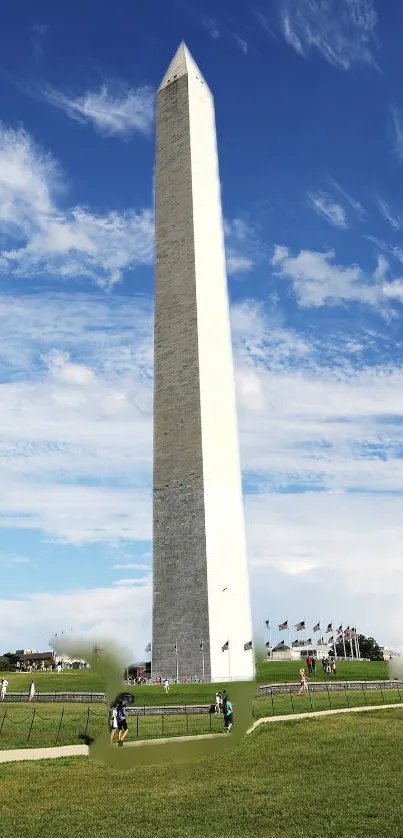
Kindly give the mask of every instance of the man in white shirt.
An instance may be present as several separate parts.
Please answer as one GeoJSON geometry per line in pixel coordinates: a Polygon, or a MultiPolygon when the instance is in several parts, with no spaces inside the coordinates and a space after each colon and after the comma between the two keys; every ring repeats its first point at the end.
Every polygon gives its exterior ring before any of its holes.
{"type": "Polygon", "coordinates": [[[1,686],[0,695],[1,700],[4,700],[7,692],[8,684],[8,680],[5,678],[3,678],[1,686]]]}

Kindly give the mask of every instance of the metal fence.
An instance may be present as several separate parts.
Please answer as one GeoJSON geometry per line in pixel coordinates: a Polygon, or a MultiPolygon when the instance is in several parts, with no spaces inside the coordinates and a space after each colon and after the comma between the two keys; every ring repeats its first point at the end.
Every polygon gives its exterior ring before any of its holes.
{"type": "MultiPolygon", "coordinates": [[[[77,716],[73,716],[62,708],[60,714],[46,717],[34,708],[22,718],[17,717],[20,711],[6,708],[0,716],[0,748],[4,749],[9,744],[5,735],[7,722],[17,728],[16,733],[12,738],[12,746],[16,748],[16,741],[20,747],[33,747],[38,743],[32,743],[33,734],[39,735],[39,743],[42,747],[60,745],[64,733],[69,739],[69,744],[77,740],[86,741],[98,735],[107,725],[107,714],[96,712],[88,707],[85,712],[77,716]],[[26,724],[26,736],[23,728],[26,724]],[[50,728],[45,727],[50,723],[50,728]]],[[[172,714],[146,714],[147,722],[142,713],[131,711],[127,707],[128,724],[131,739],[150,739],[189,735],[194,733],[201,734],[223,732],[223,716],[214,714],[196,713],[189,707],[180,719],[180,726],[173,723],[172,714]],[[197,723],[197,730],[193,723],[198,715],[204,718],[197,723]],[[155,716],[152,724],[150,715],[155,716]]]]}
{"type": "MultiPolygon", "coordinates": [[[[253,718],[260,718],[265,716],[290,715],[294,713],[348,707],[390,703],[400,704],[403,700],[403,681],[369,682],[330,682],[309,682],[308,691],[299,695],[300,688],[298,684],[266,685],[259,690],[259,699],[253,705],[253,718]]],[[[90,737],[95,738],[107,725],[107,711],[98,712],[89,707],[78,715],[74,715],[63,706],[59,714],[46,716],[36,707],[29,708],[23,718],[19,718],[22,710],[0,705],[0,748],[6,748],[8,743],[12,746],[33,747],[32,738],[39,738],[39,744],[43,747],[60,744],[62,739],[68,738],[69,744],[80,739],[85,741],[90,737]],[[8,725],[18,729],[8,742],[8,725]]],[[[159,707],[127,707],[130,739],[151,739],[198,734],[223,732],[223,715],[210,712],[210,705],[159,707]]],[[[86,696],[95,694],[82,694],[86,696]]]]}

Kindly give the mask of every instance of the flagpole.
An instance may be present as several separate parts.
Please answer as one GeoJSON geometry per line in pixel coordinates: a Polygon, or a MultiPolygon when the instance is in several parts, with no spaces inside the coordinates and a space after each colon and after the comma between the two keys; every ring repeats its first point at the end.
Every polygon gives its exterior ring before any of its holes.
{"type": "Polygon", "coordinates": [[[357,658],[359,661],[361,657],[359,645],[357,628],[355,626],[355,641],[357,658]]]}
{"type": "Polygon", "coordinates": [[[204,684],[205,676],[205,663],[204,646],[204,642],[202,639],[202,680],[204,684]]]}
{"type": "Polygon", "coordinates": [[[334,629],[332,633],[333,637],[334,658],[335,662],[337,660],[336,641],[336,631],[334,627],[336,625],[332,623],[332,629],[334,629]]]}
{"type": "Polygon", "coordinates": [[[354,659],[353,646],[352,635],[352,631],[353,630],[349,629],[349,639],[351,655],[351,659],[353,660],[354,659]]]}
{"type": "Polygon", "coordinates": [[[304,618],[304,622],[305,638],[306,653],[308,656],[307,638],[307,631],[306,622],[306,618],[304,618]]]}
{"type": "Polygon", "coordinates": [[[268,623],[269,641],[269,650],[270,660],[272,656],[271,647],[271,620],[269,617],[268,623]]]}
{"type": "Polygon", "coordinates": [[[292,658],[291,646],[290,635],[290,629],[287,621],[288,640],[289,651],[290,657],[290,661],[292,658]]]}
{"type": "Polygon", "coordinates": [[[178,642],[176,638],[176,646],[175,644],[176,652],[176,682],[178,685],[179,681],[179,674],[178,655],[178,642]]]}
{"type": "Polygon", "coordinates": [[[344,658],[346,661],[347,657],[346,650],[345,638],[343,626],[342,624],[342,637],[344,654],[344,658]]]}

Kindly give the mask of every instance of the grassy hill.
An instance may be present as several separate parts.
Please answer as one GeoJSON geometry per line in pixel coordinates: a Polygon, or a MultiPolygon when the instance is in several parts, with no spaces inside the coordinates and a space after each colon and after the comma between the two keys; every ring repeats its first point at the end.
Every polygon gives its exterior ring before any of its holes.
{"type": "MultiPolygon", "coordinates": [[[[38,692],[104,692],[105,686],[100,675],[94,671],[73,670],[60,673],[23,673],[8,673],[9,692],[27,693],[33,677],[38,692]]],[[[211,703],[214,699],[215,685],[209,684],[171,685],[167,696],[161,686],[138,686],[134,688],[137,704],[146,704],[150,705],[211,703]]],[[[336,676],[324,676],[321,665],[317,667],[317,674],[310,680],[383,680],[388,678],[387,662],[339,662],[336,676]]],[[[300,662],[264,662],[258,667],[257,684],[297,681],[300,662]]],[[[227,685],[221,684],[221,688],[227,685]]]]}
{"type": "Polygon", "coordinates": [[[401,838],[403,818],[401,779],[403,768],[403,710],[395,709],[351,716],[288,722],[260,728],[231,752],[212,755],[185,769],[168,765],[144,767],[123,774],[83,758],[0,765],[1,802],[1,823],[4,834],[19,838],[66,838],[86,838],[95,834],[99,838],[165,838],[171,832],[189,838],[246,838],[373,838],[401,838]]]}

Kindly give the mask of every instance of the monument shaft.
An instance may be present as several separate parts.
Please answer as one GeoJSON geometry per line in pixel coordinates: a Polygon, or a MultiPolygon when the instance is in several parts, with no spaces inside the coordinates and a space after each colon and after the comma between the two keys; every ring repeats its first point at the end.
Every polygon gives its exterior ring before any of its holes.
{"type": "Polygon", "coordinates": [[[252,639],[252,630],[233,365],[213,96],[183,43],[168,69],[157,95],[155,198],[156,233],[154,363],[153,560],[153,602],[152,677],[196,676],[215,681],[254,677],[253,651],[244,651],[244,644],[252,639]],[[228,642],[228,650],[221,649],[228,642]]]}

